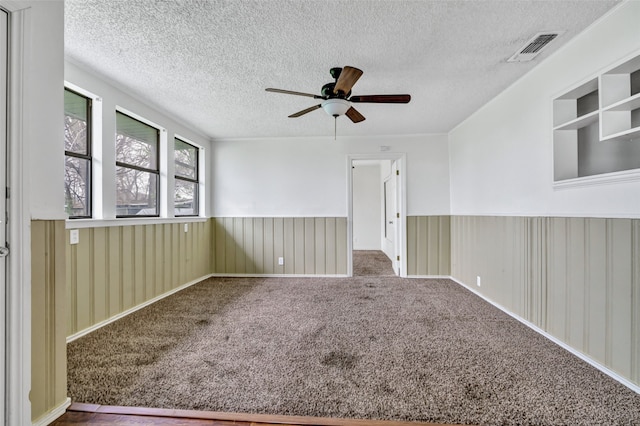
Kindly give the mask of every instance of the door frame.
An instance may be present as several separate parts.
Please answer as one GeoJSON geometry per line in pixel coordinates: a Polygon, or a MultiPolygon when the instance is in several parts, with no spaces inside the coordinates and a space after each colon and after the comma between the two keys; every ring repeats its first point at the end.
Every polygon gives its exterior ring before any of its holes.
{"type": "Polygon", "coordinates": [[[29,398],[31,387],[31,247],[30,220],[29,163],[28,153],[29,131],[27,119],[28,73],[31,20],[29,5],[22,2],[7,0],[0,0],[0,5],[9,15],[9,30],[7,108],[7,143],[8,155],[7,184],[10,188],[10,197],[7,202],[9,220],[7,232],[7,238],[11,251],[7,258],[6,291],[6,338],[4,394],[4,424],[31,424],[31,404],[29,398]]]}
{"type": "MultiPolygon", "coordinates": [[[[7,124],[8,114],[7,107],[8,75],[9,12],[0,7],[0,18],[2,22],[0,41],[3,45],[0,60],[0,105],[0,161],[3,165],[3,171],[0,175],[0,188],[8,184],[7,177],[9,162],[6,155],[8,151],[7,130],[7,124]]],[[[5,404],[6,406],[5,396],[8,392],[5,376],[7,371],[6,356],[7,347],[6,342],[6,325],[7,307],[6,298],[8,257],[0,257],[0,280],[2,284],[0,291],[0,367],[0,381],[2,385],[0,389],[0,418],[5,422],[6,416],[5,404]]],[[[7,233],[5,197],[0,194],[0,245],[4,246],[8,239],[7,233]]]]}
{"type": "Polygon", "coordinates": [[[353,170],[352,166],[354,160],[387,160],[396,161],[398,172],[399,170],[399,184],[396,188],[396,197],[400,215],[396,228],[396,245],[399,249],[400,257],[400,277],[407,277],[406,223],[406,153],[384,152],[379,153],[357,154],[347,154],[347,171],[347,274],[349,277],[353,276],[353,170]]]}
{"type": "Polygon", "coordinates": [[[383,216],[381,235],[382,250],[392,262],[392,267],[396,275],[398,275],[400,268],[399,262],[393,258],[400,253],[400,248],[398,244],[398,225],[399,221],[396,214],[399,210],[398,205],[398,195],[399,181],[398,176],[394,173],[397,169],[397,161],[388,160],[391,167],[389,176],[383,176],[381,181],[382,185],[381,192],[383,216]],[[394,235],[389,240],[388,236],[389,224],[393,224],[392,231],[394,235]],[[388,185],[392,188],[391,199],[387,198],[387,193],[388,185]],[[389,206],[391,211],[387,212],[389,206]]]}

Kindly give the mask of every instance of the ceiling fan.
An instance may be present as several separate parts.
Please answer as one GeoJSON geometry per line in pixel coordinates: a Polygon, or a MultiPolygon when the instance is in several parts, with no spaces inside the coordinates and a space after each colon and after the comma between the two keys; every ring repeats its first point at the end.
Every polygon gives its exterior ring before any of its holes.
{"type": "Polygon", "coordinates": [[[375,95],[371,95],[351,96],[351,90],[354,85],[362,75],[363,71],[357,68],[349,66],[342,68],[336,67],[330,69],[330,74],[336,81],[324,85],[321,90],[321,94],[317,95],[293,91],[271,88],[267,88],[266,91],[287,94],[310,97],[324,100],[321,103],[287,116],[290,118],[296,118],[320,108],[324,109],[327,114],[336,118],[341,115],[346,115],[354,124],[366,120],[363,115],[350,105],[353,103],[409,103],[411,96],[407,94],[375,95]]]}

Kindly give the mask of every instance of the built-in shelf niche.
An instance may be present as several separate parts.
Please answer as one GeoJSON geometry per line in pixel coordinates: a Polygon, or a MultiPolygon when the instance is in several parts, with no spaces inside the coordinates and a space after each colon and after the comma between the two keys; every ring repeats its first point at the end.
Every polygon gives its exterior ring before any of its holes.
{"type": "Polygon", "coordinates": [[[640,55],[612,69],[601,76],[601,82],[603,90],[602,109],[602,128],[601,139],[632,139],[640,136],[640,55]]]}
{"type": "Polygon", "coordinates": [[[554,182],[560,183],[588,178],[592,182],[594,176],[607,175],[618,176],[620,172],[631,171],[640,175],[640,56],[637,56],[573,88],[553,100],[554,182]]]}

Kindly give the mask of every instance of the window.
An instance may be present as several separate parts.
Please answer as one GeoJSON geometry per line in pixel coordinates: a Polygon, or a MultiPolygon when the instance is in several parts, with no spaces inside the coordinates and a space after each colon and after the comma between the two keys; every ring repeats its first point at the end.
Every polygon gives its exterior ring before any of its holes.
{"type": "Polygon", "coordinates": [[[126,115],[120,112],[116,112],[116,217],[143,216],[159,216],[159,133],[158,129],[126,115]]]}
{"type": "Polygon", "coordinates": [[[199,149],[188,143],[176,138],[174,147],[175,167],[175,181],[174,206],[175,216],[193,216],[198,215],[199,211],[198,195],[199,185],[198,176],[199,178],[198,159],[199,149]]]}
{"type": "Polygon", "coordinates": [[[70,218],[87,218],[92,216],[91,189],[92,168],[91,145],[91,99],[65,88],[64,97],[64,107],[65,115],[64,119],[65,161],[65,210],[70,218]]]}

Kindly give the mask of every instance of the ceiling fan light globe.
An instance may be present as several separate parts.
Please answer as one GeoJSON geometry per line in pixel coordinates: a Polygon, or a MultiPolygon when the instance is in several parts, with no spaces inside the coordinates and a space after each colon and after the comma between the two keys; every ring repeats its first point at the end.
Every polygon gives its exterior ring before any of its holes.
{"type": "Polygon", "coordinates": [[[335,117],[345,114],[348,109],[350,108],[350,104],[348,100],[337,98],[336,98],[326,100],[322,103],[322,107],[328,115],[335,117]]]}

